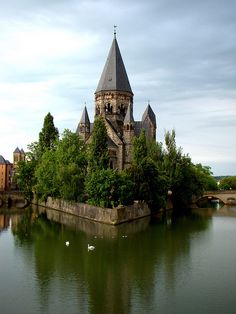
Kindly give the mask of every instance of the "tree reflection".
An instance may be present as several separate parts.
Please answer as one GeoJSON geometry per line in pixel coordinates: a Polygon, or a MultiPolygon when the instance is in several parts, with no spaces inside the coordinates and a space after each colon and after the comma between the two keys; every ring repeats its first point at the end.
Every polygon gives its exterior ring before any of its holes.
{"type": "Polygon", "coordinates": [[[50,296],[54,294],[55,284],[55,278],[59,278],[64,292],[64,299],[68,297],[67,287],[75,284],[77,293],[76,298],[79,312],[84,312],[87,305],[89,313],[128,313],[132,312],[134,294],[139,297],[139,302],[148,307],[152,303],[154,291],[160,288],[158,277],[164,268],[165,283],[168,288],[175,289],[176,272],[180,271],[182,260],[187,260],[190,253],[191,239],[195,233],[202,232],[208,228],[210,220],[196,216],[190,218],[186,216],[178,217],[168,217],[162,221],[154,219],[150,223],[149,218],[114,227],[95,223],[56,212],[47,212],[48,219],[45,214],[37,216],[31,211],[23,216],[14,233],[23,245],[26,239],[32,243],[32,252],[34,253],[35,267],[41,302],[44,310],[50,307],[50,296]],[[87,246],[88,242],[96,246],[94,251],[88,253],[87,246]],[[64,244],[67,240],[70,244],[69,248],[64,244]]]}

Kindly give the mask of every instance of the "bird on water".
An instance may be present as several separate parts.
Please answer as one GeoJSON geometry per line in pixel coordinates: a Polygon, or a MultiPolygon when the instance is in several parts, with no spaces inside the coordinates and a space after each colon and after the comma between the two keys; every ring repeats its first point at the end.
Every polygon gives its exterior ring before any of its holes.
{"type": "Polygon", "coordinates": [[[95,247],[91,245],[88,244],[88,251],[96,249],[95,248],[95,247]]]}

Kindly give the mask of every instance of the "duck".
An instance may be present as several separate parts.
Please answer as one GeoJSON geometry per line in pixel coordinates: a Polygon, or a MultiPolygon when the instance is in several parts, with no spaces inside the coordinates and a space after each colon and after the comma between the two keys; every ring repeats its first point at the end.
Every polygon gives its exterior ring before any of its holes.
{"type": "Polygon", "coordinates": [[[95,248],[95,247],[91,245],[88,244],[88,251],[96,249],[95,248]]]}
{"type": "Polygon", "coordinates": [[[70,242],[69,244],[69,241],[66,241],[65,244],[67,246],[69,246],[70,242]]]}

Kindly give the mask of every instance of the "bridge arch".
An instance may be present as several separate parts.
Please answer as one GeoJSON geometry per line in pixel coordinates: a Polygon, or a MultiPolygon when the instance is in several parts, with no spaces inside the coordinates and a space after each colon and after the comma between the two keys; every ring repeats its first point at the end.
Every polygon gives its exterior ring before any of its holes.
{"type": "Polygon", "coordinates": [[[226,204],[226,202],[225,198],[217,194],[204,194],[204,195],[199,198],[198,198],[196,202],[198,202],[202,200],[206,200],[205,199],[210,201],[211,200],[218,200],[225,204],[226,204]]]}
{"type": "Polygon", "coordinates": [[[208,191],[206,192],[200,197],[196,200],[196,203],[200,202],[202,200],[206,200],[217,199],[223,203],[223,204],[230,205],[235,205],[236,203],[236,190],[231,190],[227,191],[208,191]]]}

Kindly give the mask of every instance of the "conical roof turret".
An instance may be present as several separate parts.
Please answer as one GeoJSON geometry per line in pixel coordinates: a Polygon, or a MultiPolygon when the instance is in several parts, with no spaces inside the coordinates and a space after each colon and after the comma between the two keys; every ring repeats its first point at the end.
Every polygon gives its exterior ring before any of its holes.
{"type": "Polygon", "coordinates": [[[20,147],[16,147],[16,148],[13,153],[21,153],[20,149],[18,148],[20,147]]]}
{"type": "Polygon", "coordinates": [[[100,79],[95,93],[97,93],[101,91],[120,91],[129,92],[133,94],[129,81],[124,64],[122,58],[116,37],[114,35],[114,38],[109,52],[108,57],[106,62],[100,79]]]}
{"type": "Polygon", "coordinates": [[[129,104],[127,110],[124,120],[124,124],[129,124],[134,123],[133,113],[132,109],[131,104],[129,104]]]}
{"type": "Polygon", "coordinates": [[[148,105],[146,109],[143,114],[142,119],[143,122],[146,118],[147,117],[149,117],[155,127],[156,127],[156,118],[155,114],[152,109],[149,103],[148,104],[148,105]]]}
{"type": "Polygon", "coordinates": [[[90,122],[86,106],[85,106],[81,117],[80,124],[90,124],[90,122]]]}

